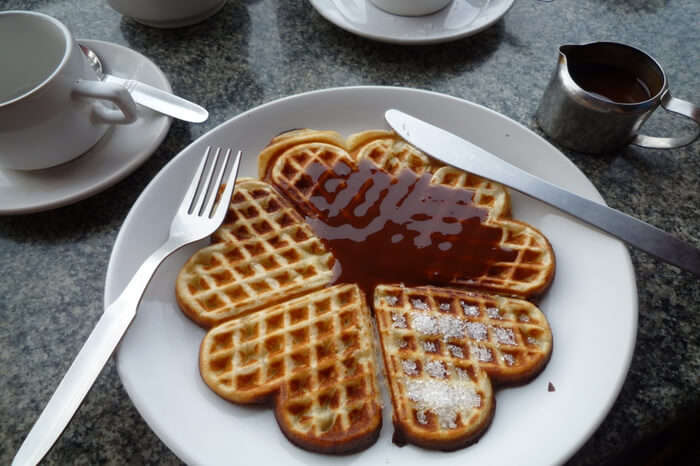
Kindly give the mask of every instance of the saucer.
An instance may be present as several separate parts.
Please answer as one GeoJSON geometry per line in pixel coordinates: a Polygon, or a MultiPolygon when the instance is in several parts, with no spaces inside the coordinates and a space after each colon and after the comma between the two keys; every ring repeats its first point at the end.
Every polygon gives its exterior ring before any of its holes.
{"type": "Polygon", "coordinates": [[[443,9],[431,15],[415,17],[393,15],[378,8],[368,0],[310,0],[311,4],[324,18],[349,32],[377,41],[401,44],[425,44],[445,42],[475,34],[490,26],[506,14],[515,0],[455,0],[443,9]]]}
{"type": "MultiPolygon", "coordinates": [[[[0,168],[0,215],[23,214],[43,211],[71,204],[95,194],[115,184],[139,167],[155,150],[166,136],[172,122],[171,118],[139,106],[139,117],[136,122],[126,125],[113,125],[95,146],[77,158],[62,165],[41,170],[21,171],[0,168]]],[[[121,77],[140,80],[168,92],[173,91],[164,73],[151,61],[136,51],[117,44],[102,41],[81,39],[77,41],[95,51],[101,58],[106,71],[121,77]]]]}

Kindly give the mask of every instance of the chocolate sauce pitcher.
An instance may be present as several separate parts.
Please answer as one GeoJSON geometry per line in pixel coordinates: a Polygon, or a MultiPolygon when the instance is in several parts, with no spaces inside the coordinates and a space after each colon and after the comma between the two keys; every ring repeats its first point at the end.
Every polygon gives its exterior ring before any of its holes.
{"type": "Polygon", "coordinates": [[[679,137],[653,137],[639,133],[641,126],[660,104],[664,109],[686,116],[700,125],[700,107],[671,96],[665,73],[657,61],[645,53],[631,46],[610,42],[596,42],[582,45],[565,45],[560,47],[558,63],[537,110],[536,117],[538,123],[545,133],[565,147],[585,153],[603,153],[616,151],[629,144],[650,148],[665,149],[684,146],[695,140],[700,134],[700,129],[693,134],[679,137]]]}

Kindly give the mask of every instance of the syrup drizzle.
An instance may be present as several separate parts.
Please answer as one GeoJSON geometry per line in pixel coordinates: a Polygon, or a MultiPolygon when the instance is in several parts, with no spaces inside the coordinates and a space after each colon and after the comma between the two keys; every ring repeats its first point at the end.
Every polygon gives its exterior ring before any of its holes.
{"type": "Polygon", "coordinates": [[[430,184],[431,174],[419,176],[405,168],[395,177],[380,169],[370,161],[362,160],[357,167],[351,167],[342,161],[334,164],[331,170],[319,162],[311,162],[294,186],[301,194],[288,193],[315,233],[333,253],[339,264],[340,273],[335,282],[357,283],[369,297],[375,286],[381,283],[403,283],[407,285],[447,284],[455,280],[477,277],[485,273],[490,263],[514,260],[517,252],[500,248],[501,228],[483,223],[488,215],[487,210],[474,204],[471,191],[430,184]]]}

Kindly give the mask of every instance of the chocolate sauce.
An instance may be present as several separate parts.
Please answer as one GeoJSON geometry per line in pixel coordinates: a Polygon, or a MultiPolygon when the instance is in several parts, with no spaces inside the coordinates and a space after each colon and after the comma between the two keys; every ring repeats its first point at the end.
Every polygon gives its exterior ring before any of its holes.
{"type": "Polygon", "coordinates": [[[651,91],[644,81],[633,73],[622,68],[609,65],[593,63],[570,63],[568,66],[571,77],[581,88],[605,100],[620,103],[636,103],[645,101],[651,98],[651,91]]]}
{"type": "Polygon", "coordinates": [[[491,261],[512,261],[517,253],[502,249],[499,245],[502,234],[501,228],[482,224],[489,212],[473,204],[471,191],[430,184],[431,174],[420,176],[405,168],[394,178],[369,161],[363,161],[354,169],[341,161],[330,171],[319,163],[311,163],[295,186],[304,195],[291,197],[315,233],[335,256],[339,264],[340,272],[336,282],[357,283],[368,296],[372,296],[372,290],[378,283],[402,283],[409,285],[446,284],[458,278],[463,279],[482,275],[491,261]]]}

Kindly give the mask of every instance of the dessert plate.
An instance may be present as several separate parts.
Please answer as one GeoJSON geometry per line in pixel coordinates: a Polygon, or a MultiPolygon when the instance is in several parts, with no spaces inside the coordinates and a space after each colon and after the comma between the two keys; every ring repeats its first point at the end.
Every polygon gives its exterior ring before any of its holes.
{"type": "MultiPolygon", "coordinates": [[[[126,391],[149,426],[182,460],[190,464],[271,464],[300,465],[356,464],[447,465],[482,464],[559,464],[572,455],[594,431],[613,404],[625,378],[633,352],[637,326],[637,296],[633,270],[628,251],[621,242],[532,199],[512,193],[513,216],[534,225],[550,239],[558,260],[554,283],[539,305],[550,321],[554,337],[552,360],[541,374],[527,386],[499,390],[493,424],[477,444],[451,453],[428,451],[410,445],[400,448],[392,443],[391,406],[385,390],[383,426],[378,442],[366,450],[350,456],[334,457],[306,452],[288,442],[276,425],[272,409],[234,405],[220,398],[203,383],[198,370],[198,350],[204,331],[185,317],[176,304],[174,289],[176,275],[189,256],[205,242],[182,249],[162,264],[145,294],[138,313],[117,351],[117,368],[126,391]],[[547,390],[550,382],[556,391],[547,390]]],[[[240,114],[202,136],[169,162],[143,192],[128,215],[113,247],[106,278],[105,306],[116,298],[141,262],[167,237],[168,227],[186,184],[207,145],[245,149],[239,176],[257,176],[256,155],[274,135],[295,128],[335,129],[345,136],[361,130],[386,127],[383,115],[387,108],[396,108],[431,122],[465,138],[520,167],[597,202],[604,202],[592,184],[564,155],[529,129],[487,108],[446,95],[412,89],[385,87],[349,87],[311,92],[275,101],[240,114]]]]}
{"type": "Polygon", "coordinates": [[[326,19],[339,27],[357,35],[378,41],[401,44],[424,44],[445,42],[465,37],[479,32],[488,27],[505,15],[515,0],[453,0],[447,7],[431,15],[415,17],[393,15],[378,8],[369,0],[309,0],[313,7],[326,19]]]}
{"type": "MultiPolygon", "coordinates": [[[[136,122],[126,125],[116,125],[109,129],[97,144],[78,158],[59,166],[41,170],[23,171],[0,169],[0,214],[23,214],[47,210],[70,204],[91,196],[115,184],[139,167],[158,147],[166,135],[172,122],[170,118],[139,106],[139,117],[136,122]]],[[[168,79],[154,63],[136,51],[117,44],[101,41],[80,39],[79,42],[94,50],[102,60],[106,72],[122,77],[140,80],[168,92],[172,92],[168,79]]]]}

